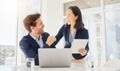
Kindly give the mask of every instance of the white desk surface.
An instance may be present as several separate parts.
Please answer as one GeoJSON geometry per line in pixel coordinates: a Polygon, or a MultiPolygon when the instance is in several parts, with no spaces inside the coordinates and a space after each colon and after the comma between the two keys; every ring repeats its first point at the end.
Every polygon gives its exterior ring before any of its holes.
{"type": "Polygon", "coordinates": [[[89,70],[91,69],[87,70],[87,69],[84,64],[73,64],[75,63],[71,64],[71,67],[65,68],[40,68],[39,66],[35,66],[32,70],[31,69],[26,67],[27,66],[0,66],[0,71],[116,71],[120,71],[120,67],[118,70],[118,68],[104,67],[98,67],[93,69],[95,70],[89,70]]]}

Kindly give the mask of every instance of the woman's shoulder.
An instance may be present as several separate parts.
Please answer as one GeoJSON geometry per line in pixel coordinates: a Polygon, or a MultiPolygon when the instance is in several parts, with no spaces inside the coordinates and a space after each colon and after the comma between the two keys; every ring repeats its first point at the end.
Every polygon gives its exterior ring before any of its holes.
{"type": "Polygon", "coordinates": [[[66,24],[64,24],[63,23],[62,28],[66,28],[66,24]]]}
{"type": "Polygon", "coordinates": [[[87,31],[85,32],[89,31],[85,28],[81,28],[83,29],[77,29],[80,31],[87,31]]]}
{"type": "Polygon", "coordinates": [[[70,29],[70,25],[64,24],[62,27],[65,29],[70,29]]]}
{"type": "Polygon", "coordinates": [[[61,28],[62,29],[64,30],[68,28],[66,25],[67,24],[63,24],[61,28]]]}
{"type": "Polygon", "coordinates": [[[83,29],[84,31],[88,31],[88,29],[84,28],[83,29]]]}

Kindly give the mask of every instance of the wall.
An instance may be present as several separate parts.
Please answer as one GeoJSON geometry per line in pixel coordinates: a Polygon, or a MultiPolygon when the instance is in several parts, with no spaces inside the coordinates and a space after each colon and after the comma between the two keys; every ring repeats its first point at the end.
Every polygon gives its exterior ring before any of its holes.
{"type": "Polygon", "coordinates": [[[42,19],[45,25],[45,31],[49,32],[51,35],[56,35],[56,34],[61,26],[62,26],[63,22],[62,24],[62,9],[61,0],[52,0],[52,3],[51,0],[42,0],[42,19]]]}
{"type": "MultiPolygon", "coordinates": [[[[63,24],[63,8],[62,1],[60,0],[52,0],[52,3],[51,0],[42,0],[42,18],[43,22],[45,25],[45,26],[44,30],[50,34],[50,35],[55,36],[60,28],[63,24]]],[[[61,44],[62,46],[63,42],[59,42],[58,47],[61,46],[62,48],[61,44]]]]}

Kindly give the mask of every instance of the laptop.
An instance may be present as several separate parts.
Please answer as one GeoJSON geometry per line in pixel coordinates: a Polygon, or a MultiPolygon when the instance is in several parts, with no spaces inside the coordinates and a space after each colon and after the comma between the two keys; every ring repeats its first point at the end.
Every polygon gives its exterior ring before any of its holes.
{"type": "Polygon", "coordinates": [[[85,48],[88,42],[88,39],[74,39],[71,47],[72,51],[72,53],[79,53],[78,50],[82,48],[85,48]]]}
{"type": "Polygon", "coordinates": [[[38,51],[39,55],[38,53],[39,57],[39,66],[42,67],[70,67],[71,63],[71,56],[72,58],[71,49],[69,48],[60,49],[54,48],[39,48],[38,51]]]}

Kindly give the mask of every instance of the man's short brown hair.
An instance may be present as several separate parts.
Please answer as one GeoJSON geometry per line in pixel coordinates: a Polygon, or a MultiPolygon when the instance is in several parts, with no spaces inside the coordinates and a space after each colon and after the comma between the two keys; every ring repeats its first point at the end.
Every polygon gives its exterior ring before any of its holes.
{"type": "Polygon", "coordinates": [[[27,30],[30,32],[31,32],[31,28],[29,27],[34,26],[35,27],[36,26],[36,22],[35,21],[39,18],[40,18],[41,15],[38,13],[34,14],[31,14],[25,17],[24,22],[23,20],[24,26],[26,29],[27,30]]]}

